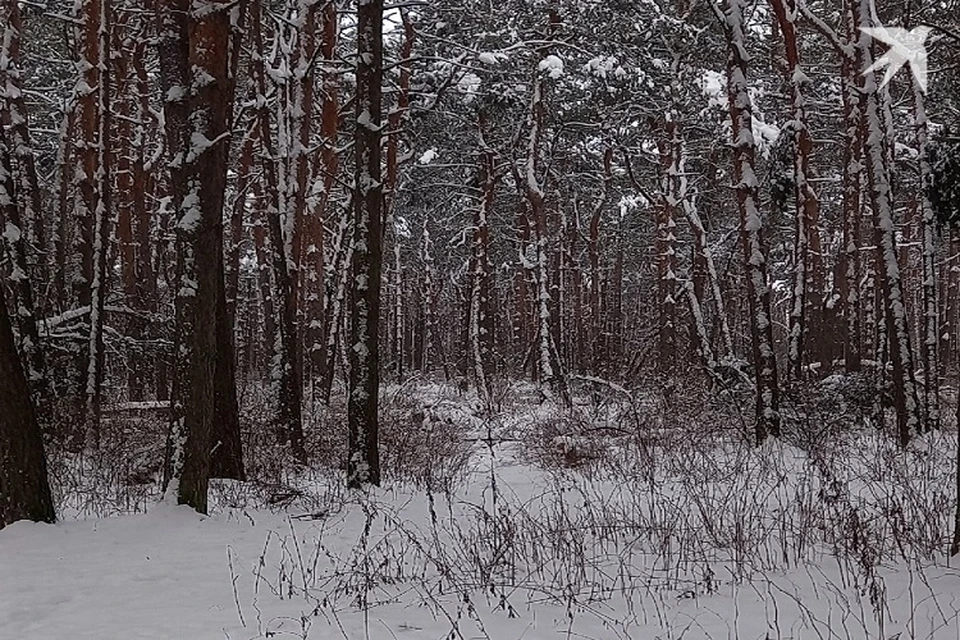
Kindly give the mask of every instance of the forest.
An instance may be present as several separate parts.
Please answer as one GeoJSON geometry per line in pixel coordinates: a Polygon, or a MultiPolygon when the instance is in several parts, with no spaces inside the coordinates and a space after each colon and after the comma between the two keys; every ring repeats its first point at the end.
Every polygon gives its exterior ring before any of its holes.
{"type": "Polygon", "coordinates": [[[0,638],[138,638],[472,638],[935,639],[960,636],[960,328],[960,1],[942,0],[0,0],[0,638]]]}

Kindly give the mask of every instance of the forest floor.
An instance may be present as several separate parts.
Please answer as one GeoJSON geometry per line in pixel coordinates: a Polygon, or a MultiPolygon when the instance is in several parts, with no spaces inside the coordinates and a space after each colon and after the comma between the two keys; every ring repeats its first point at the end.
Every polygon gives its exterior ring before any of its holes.
{"type": "MultiPolygon", "coordinates": [[[[851,420],[846,404],[809,410],[782,440],[753,448],[734,426],[737,400],[693,403],[685,410],[659,395],[584,388],[575,412],[560,411],[528,390],[513,390],[493,414],[446,386],[421,385],[389,392],[385,400],[385,487],[365,492],[346,492],[339,472],[321,467],[291,471],[262,450],[249,452],[255,482],[216,481],[209,517],[156,500],[156,490],[112,457],[50,456],[62,518],[55,526],[20,522],[0,531],[0,638],[24,640],[347,638],[526,639],[787,640],[960,638],[960,573],[944,555],[952,524],[956,436],[951,432],[926,434],[904,452],[890,435],[851,420]]],[[[125,441],[135,468],[143,443],[125,441]]],[[[311,427],[318,431],[338,416],[333,411],[311,427]]]]}

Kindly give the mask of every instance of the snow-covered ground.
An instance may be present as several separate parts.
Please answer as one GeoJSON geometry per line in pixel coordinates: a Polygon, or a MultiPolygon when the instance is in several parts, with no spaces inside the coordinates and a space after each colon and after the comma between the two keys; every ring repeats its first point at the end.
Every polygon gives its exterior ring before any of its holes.
{"type": "MultiPolygon", "coordinates": [[[[762,448],[690,442],[629,454],[644,461],[548,469],[519,454],[522,443],[476,444],[462,483],[430,490],[430,482],[395,482],[366,494],[344,492],[335,473],[304,479],[304,493],[280,511],[244,504],[245,484],[221,482],[213,492],[213,514],[209,517],[161,502],[144,514],[65,520],[53,526],[20,522],[0,531],[0,639],[27,640],[339,638],[354,639],[644,639],[787,640],[960,638],[960,575],[940,553],[923,553],[924,541],[948,536],[952,517],[950,448],[956,439],[934,434],[907,453],[897,453],[880,435],[860,434],[831,460],[811,460],[803,450],[778,444],[762,448]]],[[[541,407],[499,422],[499,428],[515,434],[520,424],[552,419],[541,407]]],[[[558,441],[557,447],[581,446],[576,438],[558,441]]],[[[625,453],[608,450],[600,455],[613,459],[625,453]]]]}

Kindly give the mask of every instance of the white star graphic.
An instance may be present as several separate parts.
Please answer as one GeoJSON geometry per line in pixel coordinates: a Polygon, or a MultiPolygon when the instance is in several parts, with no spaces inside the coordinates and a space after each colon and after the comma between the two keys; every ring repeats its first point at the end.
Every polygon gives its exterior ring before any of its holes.
{"type": "Polygon", "coordinates": [[[900,68],[908,63],[922,92],[926,93],[927,87],[927,52],[925,46],[925,41],[931,30],[930,26],[918,26],[911,30],[895,27],[862,28],[860,29],[875,39],[890,45],[890,49],[873,63],[864,73],[865,74],[886,66],[886,70],[880,86],[885,86],[900,68]]]}

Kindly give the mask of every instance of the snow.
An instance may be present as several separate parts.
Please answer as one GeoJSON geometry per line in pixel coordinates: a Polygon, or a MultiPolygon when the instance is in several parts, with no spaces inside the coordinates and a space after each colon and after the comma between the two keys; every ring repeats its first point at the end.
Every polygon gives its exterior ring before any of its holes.
{"type": "MultiPolygon", "coordinates": [[[[787,529],[744,530],[742,543],[770,549],[770,560],[756,563],[713,547],[743,517],[772,524],[778,513],[814,518],[803,501],[828,491],[835,506],[834,486],[810,486],[809,462],[800,450],[773,444],[754,451],[701,450],[705,467],[684,467],[691,477],[661,478],[644,491],[568,472],[550,472],[519,462],[512,448],[476,446],[468,479],[451,494],[431,494],[399,483],[368,492],[347,493],[339,488],[340,478],[313,477],[311,497],[277,512],[227,506],[227,497],[242,491],[241,483],[222,482],[214,486],[216,511],[210,518],[163,501],[144,514],[46,524],[16,523],[0,532],[0,630],[19,640],[134,638],[212,640],[281,637],[324,638],[480,638],[546,640],[561,637],[591,638],[875,638],[881,622],[885,637],[953,639],[960,630],[955,602],[960,594],[960,574],[939,559],[884,563],[868,569],[834,558],[828,549],[786,549],[786,566],[776,566],[787,529]],[[701,525],[698,499],[716,510],[715,531],[702,530],[695,543],[682,537],[685,529],[701,525]],[[614,532],[633,518],[650,528],[630,545],[617,546],[614,532]],[[645,539],[665,535],[661,553],[647,552],[645,539]],[[870,601],[880,597],[885,608],[878,619],[870,601]],[[718,470],[711,480],[697,481],[696,472],[718,470]],[[529,567],[523,562],[533,550],[542,555],[529,567]],[[366,575],[375,583],[365,590],[366,575]]],[[[468,400],[429,406],[422,422],[467,421],[482,438],[484,422],[473,416],[468,400]]],[[[561,434],[548,441],[564,458],[596,454],[596,444],[588,438],[561,434]]],[[[554,417],[557,408],[547,405],[504,418],[504,432],[554,417]]],[[[874,435],[859,444],[865,458],[886,455],[874,435]]],[[[838,479],[856,500],[859,468],[838,479]]],[[[930,452],[949,448],[947,442],[922,443],[930,452]]],[[[881,484],[859,489],[866,497],[881,484]]]]}
{"type": "Polygon", "coordinates": [[[501,52],[481,52],[477,57],[478,61],[486,65],[497,65],[502,61],[508,59],[508,54],[501,52]]]}
{"type": "Polygon", "coordinates": [[[764,157],[768,157],[775,143],[781,132],[781,128],[774,124],[769,124],[755,116],[752,122],[752,132],[758,150],[762,153],[764,157]]]}
{"type": "Polygon", "coordinates": [[[457,88],[460,93],[465,94],[464,100],[468,103],[471,102],[479,90],[481,83],[481,79],[475,74],[471,72],[467,72],[461,77],[457,84],[457,88]]]}
{"type": "Polygon", "coordinates": [[[2,236],[8,243],[13,244],[19,242],[21,238],[21,229],[7,220],[2,236]]]}
{"type": "Polygon", "coordinates": [[[593,75],[602,79],[606,79],[611,74],[618,78],[622,78],[626,75],[626,71],[619,65],[618,59],[614,56],[597,56],[588,61],[582,68],[587,73],[593,75]]]}
{"type": "Polygon", "coordinates": [[[184,99],[186,92],[182,86],[176,85],[178,86],[171,86],[168,90],[166,96],[166,102],[178,102],[184,99]]]}
{"type": "Polygon", "coordinates": [[[425,151],[419,158],[417,162],[421,165],[426,165],[432,163],[436,159],[438,155],[437,151],[435,147],[431,147],[431,148],[425,151]]]}
{"type": "Polygon", "coordinates": [[[704,70],[701,76],[700,84],[703,94],[708,97],[709,107],[727,108],[728,102],[725,74],[709,70],[704,70]]]}
{"type": "Polygon", "coordinates": [[[564,74],[564,61],[554,54],[550,54],[545,57],[538,63],[538,71],[546,71],[548,76],[552,79],[558,79],[564,74]]]}
{"type": "Polygon", "coordinates": [[[201,213],[198,193],[192,192],[184,197],[182,205],[184,212],[178,223],[179,228],[189,233],[196,230],[201,220],[201,213]]]}

